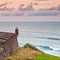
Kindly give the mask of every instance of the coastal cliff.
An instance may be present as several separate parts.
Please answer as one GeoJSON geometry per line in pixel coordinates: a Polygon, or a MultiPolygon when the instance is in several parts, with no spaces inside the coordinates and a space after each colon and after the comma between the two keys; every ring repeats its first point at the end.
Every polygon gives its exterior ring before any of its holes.
{"type": "Polygon", "coordinates": [[[20,48],[20,46],[13,55],[13,56],[8,57],[3,60],[54,60],[52,59],[56,60],[60,60],[60,57],[58,57],[46,54],[39,50],[33,46],[29,44],[24,45],[26,46],[20,48]]]}

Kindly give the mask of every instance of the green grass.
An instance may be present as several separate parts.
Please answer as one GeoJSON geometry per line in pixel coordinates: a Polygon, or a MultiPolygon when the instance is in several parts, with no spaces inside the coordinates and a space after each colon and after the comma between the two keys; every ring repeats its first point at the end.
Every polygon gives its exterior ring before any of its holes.
{"type": "Polygon", "coordinates": [[[36,54],[35,60],[60,60],[60,57],[53,56],[48,54],[38,54],[37,56],[36,54]]]}

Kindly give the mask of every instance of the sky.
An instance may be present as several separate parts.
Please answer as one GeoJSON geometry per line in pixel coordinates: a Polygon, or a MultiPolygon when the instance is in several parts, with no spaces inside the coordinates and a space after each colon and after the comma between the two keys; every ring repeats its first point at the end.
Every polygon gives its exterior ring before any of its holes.
{"type": "Polygon", "coordinates": [[[0,0],[0,5],[6,3],[7,3],[6,6],[9,7],[13,7],[17,9],[21,4],[24,4],[26,6],[30,4],[30,3],[34,4],[38,4],[33,6],[34,8],[35,9],[46,8],[55,7],[59,5],[60,5],[60,0],[8,0],[10,1],[6,0],[0,0]]]}
{"type": "MultiPolygon", "coordinates": [[[[12,21],[14,19],[14,17],[17,17],[18,18],[18,21],[32,21],[33,20],[33,21],[60,21],[60,0],[9,0],[9,1],[8,0],[0,0],[0,21],[12,21]],[[11,18],[11,20],[9,20],[9,17],[11,18]],[[36,18],[32,16],[36,16],[36,18]],[[32,18],[32,20],[30,20],[32,18]],[[12,16],[14,16],[12,17],[12,16]],[[24,20],[24,19],[26,19],[24,20]],[[20,18],[19,17],[20,17],[20,18]],[[24,18],[23,18],[24,17],[24,18]],[[26,17],[26,18],[25,17],[26,17]],[[28,19],[29,18],[29,19],[28,19]],[[4,20],[5,19],[5,20],[4,20]]],[[[16,21],[16,20],[15,20],[16,21]]]]}

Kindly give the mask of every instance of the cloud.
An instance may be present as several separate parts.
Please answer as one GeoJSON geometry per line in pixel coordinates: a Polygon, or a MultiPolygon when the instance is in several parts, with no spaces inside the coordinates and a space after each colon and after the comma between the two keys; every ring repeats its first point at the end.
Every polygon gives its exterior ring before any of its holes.
{"type": "Polygon", "coordinates": [[[25,11],[17,11],[13,13],[13,16],[23,16],[25,13],[25,11]]]}
{"type": "Polygon", "coordinates": [[[0,4],[0,7],[8,5],[7,4],[7,2],[6,2],[2,4],[0,4]]]}
{"type": "MultiPolygon", "coordinates": [[[[34,10],[34,8],[33,8],[33,4],[31,3],[27,7],[24,7],[25,5],[23,4],[21,4],[17,11],[11,12],[10,13],[7,13],[6,12],[0,15],[4,15],[4,16],[11,16],[12,14],[13,16],[57,16],[60,15],[60,5],[56,7],[48,8],[47,9],[39,9],[39,10],[34,10]]],[[[7,11],[13,10],[13,8],[10,9],[10,8],[7,8],[6,6],[2,9],[2,12],[3,10],[7,10],[7,11]]],[[[1,10],[1,9],[0,10],[1,10]]]]}
{"type": "Polygon", "coordinates": [[[5,6],[13,3],[11,2],[8,3],[6,2],[2,4],[0,4],[0,7],[5,6]]]}
{"type": "Polygon", "coordinates": [[[15,16],[56,16],[60,15],[60,11],[54,10],[50,11],[52,10],[30,10],[32,11],[26,10],[27,11],[23,10],[25,11],[16,11],[13,13],[5,13],[1,15],[8,16],[12,16],[10,15],[15,16]]]}
{"type": "Polygon", "coordinates": [[[20,10],[34,10],[32,3],[31,2],[28,6],[24,7],[23,8],[24,4],[20,5],[21,6],[17,9],[20,10]]]}
{"type": "Polygon", "coordinates": [[[37,11],[30,12],[29,11],[28,16],[55,16],[60,15],[60,12],[56,11],[49,11],[51,10],[44,11],[46,10],[40,11],[39,10],[37,11]]]}
{"type": "Polygon", "coordinates": [[[25,4],[21,4],[18,9],[19,10],[23,10],[24,8],[23,9],[24,5],[25,4]]]}
{"type": "MultiPolygon", "coordinates": [[[[22,13],[22,9],[24,12],[25,13],[21,15],[33,16],[55,16],[60,15],[60,4],[59,6],[46,9],[35,10],[31,8],[34,6],[31,4],[29,4],[26,8],[20,9],[22,13]]],[[[24,5],[21,5],[22,8],[24,5]]]]}
{"type": "Polygon", "coordinates": [[[12,3],[12,2],[7,3],[6,1],[5,3],[1,4],[0,5],[0,11],[9,11],[14,10],[13,6],[12,8],[10,8],[6,6],[12,3]]]}
{"type": "Polygon", "coordinates": [[[53,7],[48,10],[59,10],[60,12],[60,5],[56,6],[58,7],[53,7]]]}
{"type": "Polygon", "coordinates": [[[60,4],[59,6],[50,8],[48,9],[43,9],[35,11],[29,12],[28,15],[31,16],[55,16],[60,15],[60,4]]]}
{"type": "Polygon", "coordinates": [[[37,1],[49,1],[47,0],[34,0],[37,1]]]}
{"type": "Polygon", "coordinates": [[[12,8],[9,8],[5,6],[3,7],[2,8],[1,6],[0,11],[10,11],[14,10],[13,6],[12,8]]]}

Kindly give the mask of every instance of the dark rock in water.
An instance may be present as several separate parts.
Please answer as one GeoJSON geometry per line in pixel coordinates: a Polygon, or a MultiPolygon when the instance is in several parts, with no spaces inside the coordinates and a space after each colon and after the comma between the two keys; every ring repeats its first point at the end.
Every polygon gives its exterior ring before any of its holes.
{"type": "Polygon", "coordinates": [[[54,50],[48,46],[39,46],[42,47],[44,49],[50,50],[54,50]]]}

